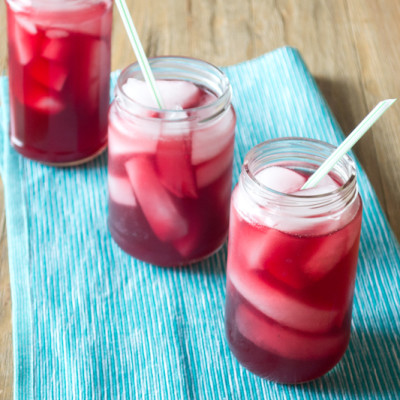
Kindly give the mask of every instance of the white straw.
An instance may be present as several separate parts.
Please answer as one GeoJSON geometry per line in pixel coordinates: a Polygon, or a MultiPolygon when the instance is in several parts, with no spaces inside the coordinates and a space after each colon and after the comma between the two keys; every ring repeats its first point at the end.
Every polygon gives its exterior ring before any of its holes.
{"type": "Polygon", "coordinates": [[[149,63],[140,40],[134,24],[126,4],[125,0],[116,0],[116,4],[123,22],[129,38],[145,80],[149,87],[154,97],[159,108],[162,109],[164,108],[160,94],[156,85],[155,79],[150,67],[149,63]]]}
{"type": "Polygon", "coordinates": [[[328,174],[337,162],[347,153],[378,119],[397,99],[387,99],[377,104],[377,105],[363,120],[342,143],[325,161],[313,174],[306,182],[301,189],[308,189],[317,185],[324,176],[328,174]]]}

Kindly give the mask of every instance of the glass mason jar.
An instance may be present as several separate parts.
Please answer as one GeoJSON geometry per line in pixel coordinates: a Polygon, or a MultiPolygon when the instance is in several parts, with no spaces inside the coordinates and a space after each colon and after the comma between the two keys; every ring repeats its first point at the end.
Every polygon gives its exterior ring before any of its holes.
{"type": "Polygon", "coordinates": [[[352,308],[362,216],[362,203],[358,191],[354,161],[346,155],[323,180],[316,188],[299,191],[307,179],[336,148],[328,144],[317,140],[293,138],[284,138],[265,142],[253,148],[246,156],[238,184],[232,193],[227,269],[226,315],[225,319],[227,339],[231,350],[238,360],[248,369],[259,376],[282,383],[297,383],[311,380],[322,375],[335,366],[345,352],[349,342],[352,308]]]}
{"type": "Polygon", "coordinates": [[[112,16],[112,0],[74,0],[64,1],[42,0],[6,0],[7,6],[8,30],[10,105],[11,117],[10,136],[13,147],[24,156],[47,164],[72,165],[87,161],[102,152],[107,144],[107,115],[109,103],[110,47],[112,16]]]}
{"type": "Polygon", "coordinates": [[[232,166],[236,117],[231,102],[232,93],[230,83],[222,71],[210,64],[196,59],[179,57],[160,57],[149,60],[161,94],[164,109],[158,109],[144,80],[138,64],[131,65],[122,72],[117,83],[114,100],[109,111],[109,158],[108,163],[109,213],[108,224],[113,238],[122,249],[134,257],[153,264],[164,266],[184,265],[207,257],[220,248],[227,236],[232,178],[232,166]]]}

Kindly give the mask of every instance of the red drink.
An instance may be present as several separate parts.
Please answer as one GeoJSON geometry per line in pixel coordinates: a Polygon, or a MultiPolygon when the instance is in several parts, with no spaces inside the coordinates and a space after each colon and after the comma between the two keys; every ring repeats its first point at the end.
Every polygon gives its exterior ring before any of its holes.
{"type": "Polygon", "coordinates": [[[107,114],[109,101],[110,46],[112,15],[112,0],[36,1],[32,3],[15,0],[7,0],[8,22],[10,96],[11,118],[11,143],[18,152],[29,158],[46,163],[67,165],[82,162],[96,155],[105,148],[107,140],[107,114]]]}
{"type": "Polygon", "coordinates": [[[168,266],[187,264],[205,257],[216,251],[226,239],[228,226],[234,140],[235,114],[230,103],[230,86],[224,75],[214,67],[198,60],[175,58],[159,58],[152,61],[152,68],[156,76],[168,68],[168,75],[157,81],[166,110],[158,110],[145,82],[134,77],[139,73],[136,64],[126,70],[120,76],[115,99],[109,113],[109,227],[114,239],[123,250],[135,257],[154,264],[168,266]],[[208,88],[206,78],[204,83],[184,74],[191,68],[190,74],[202,67],[210,76],[215,76],[221,81],[216,87],[208,88]]]}
{"type": "MultiPolygon", "coordinates": [[[[244,366],[259,376],[282,383],[299,383],[319,377],[331,369],[341,359],[349,342],[353,295],[358,253],[362,208],[356,185],[353,165],[349,158],[345,160],[339,170],[328,176],[315,188],[300,191],[308,176],[317,166],[308,161],[283,161],[275,157],[279,150],[267,162],[268,156],[260,156],[263,150],[268,151],[270,146],[278,146],[281,141],[273,141],[248,156],[238,185],[232,194],[231,221],[228,254],[226,312],[226,333],[231,350],[244,366]]],[[[327,149],[321,142],[315,142],[321,152],[327,149]]]]}

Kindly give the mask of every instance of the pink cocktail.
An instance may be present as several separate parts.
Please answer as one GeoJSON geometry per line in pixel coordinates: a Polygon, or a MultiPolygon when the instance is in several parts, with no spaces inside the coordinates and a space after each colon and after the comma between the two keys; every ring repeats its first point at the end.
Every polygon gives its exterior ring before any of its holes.
{"type": "Polygon", "coordinates": [[[123,250],[135,257],[154,264],[165,266],[182,265],[201,259],[215,252],[223,243],[227,236],[231,187],[235,121],[235,113],[230,103],[231,91],[228,80],[217,68],[198,60],[166,57],[152,60],[152,68],[155,74],[165,109],[159,110],[147,86],[141,78],[137,65],[131,66],[122,73],[117,86],[116,97],[109,112],[109,173],[108,177],[109,199],[109,228],[114,239],[123,250]],[[214,79],[211,85],[207,79],[214,79]]]}
{"type": "Polygon", "coordinates": [[[58,1],[42,0],[30,2],[19,0],[7,0],[11,123],[11,143],[17,151],[26,157],[46,163],[65,165],[79,163],[91,158],[103,150],[107,143],[107,114],[109,101],[110,46],[112,15],[112,0],[88,0],[58,1]]]}
{"type": "Polygon", "coordinates": [[[354,165],[348,156],[335,171],[321,181],[315,188],[301,191],[302,186],[312,171],[316,169],[331,148],[319,142],[289,139],[268,142],[257,147],[247,156],[239,182],[232,195],[231,216],[227,269],[226,318],[226,333],[231,350],[239,361],[252,372],[271,380],[284,383],[298,383],[313,379],[326,373],[339,361],[346,349],[349,341],[353,298],[361,223],[362,207],[356,184],[354,165]],[[292,151],[296,147],[300,148],[300,155],[292,151]],[[311,157],[307,152],[315,152],[311,157]]]}

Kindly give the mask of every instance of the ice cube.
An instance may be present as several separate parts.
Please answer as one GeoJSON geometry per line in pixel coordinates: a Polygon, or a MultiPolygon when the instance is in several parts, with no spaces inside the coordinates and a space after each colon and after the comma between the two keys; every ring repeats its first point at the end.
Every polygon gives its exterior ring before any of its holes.
{"type": "Polygon", "coordinates": [[[336,267],[341,260],[349,253],[358,239],[359,231],[359,227],[356,220],[354,223],[347,224],[345,227],[337,231],[316,239],[318,242],[318,246],[313,246],[314,249],[309,258],[303,261],[300,266],[305,274],[313,281],[317,281],[323,278],[336,267]]]}
{"type": "Polygon", "coordinates": [[[335,180],[329,175],[325,175],[319,182],[316,186],[308,189],[299,190],[292,193],[293,194],[299,196],[313,196],[326,194],[330,193],[334,191],[340,187],[339,183],[335,180]]]}
{"type": "Polygon", "coordinates": [[[184,81],[165,80],[161,80],[157,83],[159,88],[161,97],[162,97],[165,107],[169,109],[174,109],[180,107],[183,109],[188,109],[197,106],[201,93],[200,89],[194,84],[190,82],[184,81]]]}
{"type": "Polygon", "coordinates": [[[65,38],[71,35],[70,34],[68,31],[60,29],[47,29],[45,33],[45,36],[50,39],[56,39],[65,38]]]}
{"type": "MultiPolygon", "coordinates": [[[[301,223],[304,222],[300,220],[300,225],[297,225],[295,221],[280,214],[280,210],[274,210],[273,208],[269,208],[268,205],[262,206],[255,202],[253,198],[243,190],[235,190],[232,197],[233,203],[235,207],[244,218],[254,224],[271,228],[274,228],[281,231],[296,234],[296,228],[302,227],[301,223]],[[293,231],[282,229],[287,227],[293,228],[293,231]]],[[[297,233],[301,233],[301,229],[297,232],[297,233]]]]}
{"type": "Polygon", "coordinates": [[[199,100],[198,105],[200,107],[204,107],[209,105],[217,101],[217,96],[209,92],[205,91],[204,90],[199,100]]]}
{"type": "MultiPolygon", "coordinates": [[[[164,109],[174,110],[179,108],[184,109],[190,108],[196,106],[198,100],[201,92],[199,88],[191,82],[171,80],[157,80],[156,83],[163,103],[164,109]]],[[[129,78],[123,86],[123,90],[127,96],[134,100],[138,103],[148,107],[159,108],[153,95],[146,82],[135,78],[129,78]]]]}
{"type": "Polygon", "coordinates": [[[61,91],[68,76],[68,69],[63,65],[59,63],[53,61],[49,61],[42,58],[36,58],[29,66],[29,72],[33,79],[45,86],[58,92],[61,91]]]}
{"type": "Polygon", "coordinates": [[[204,222],[202,216],[198,213],[192,213],[188,224],[189,226],[189,230],[187,234],[183,237],[173,242],[173,245],[180,254],[187,259],[191,259],[194,252],[199,249],[202,239],[204,240],[203,232],[204,230],[204,222]]]}
{"type": "Polygon", "coordinates": [[[234,134],[236,118],[232,110],[224,113],[214,121],[208,123],[202,128],[198,125],[194,131],[193,129],[192,142],[192,164],[197,165],[212,159],[222,152],[234,138],[234,134]]]}
{"type": "Polygon", "coordinates": [[[64,35],[69,35],[68,32],[61,30],[48,30],[42,44],[41,56],[49,60],[55,61],[61,63],[67,61],[71,56],[71,45],[72,43],[69,38],[64,35]]]}
{"type": "Polygon", "coordinates": [[[179,212],[171,196],[161,183],[157,175],[153,161],[149,157],[143,156],[137,156],[131,158],[125,165],[125,167],[138,202],[147,220],[155,235],[162,241],[173,241],[184,237],[188,232],[188,223],[179,212]]]}
{"type": "Polygon", "coordinates": [[[119,204],[131,207],[135,207],[137,204],[130,181],[126,178],[115,176],[108,174],[108,185],[109,195],[112,200],[113,201],[119,204]]]}
{"type": "MultiPolygon", "coordinates": [[[[310,215],[310,209],[309,200],[307,200],[292,209],[291,216],[290,218],[277,216],[274,221],[269,221],[270,226],[272,226],[282,231],[294,234],[310,235],[315,236],[320,235],[324,235],[337,230],[342,226],[343,218],[330,217],[325,216],[332,211],[332,207],[331,203],[327,203],[317,209],[319,214],[312,217],[305,217],[310,215]]],[[[323,195],[334,191],[339,188],[339,184],[327,175],[318,185],[310,189],[298,190],[291,193],[292,195],[301,196],[314,196],[323,195]]],[[[343,207],[345,207],[345,202],[343,202],[343,207]]]]}
{"type": "Polygon", "coordinates": [[[197,191],[193,168],[190,163],[190,151],[191,147],[190,138],[190,132],[183,136],[176,138],[165,138],[163,132],[158,142],[155,160],[160,180],[167,189],[176,196],[182,198],[186,197],[191,198],[198,198],[197,191]]]}
{"type": "Polygon", "coordinates": [[[278,355],[282,357],[294,360],[315,360],[331,356],[339,353],[347,344],[347,338],[346,333],[342,331],[338,333],[317,335],[303,334],[281,326],[266,318],[255,311],[244,305],[240,305],[236,311],[236,324],[237,328],[243,336],[260,348],[278,355]]]}
{"type": "Polygon", "coordinates": [[[25,84],[24,89],[24,93],[22,97],[22,101],[28,106],[37,110],[38,111],[49,114],[54,114],[62,111],[66,107],[62,100],[60,96],[57,92],[52,91],[38,83],[31,80],[25,84]]]}
{"type": "Polygon", "coordinates": [[[289,293],[276,287],[265,280],[261,280],[254,271],[248,270],[238,263],[238,266],[234,257],[230,257],[228,261],[228,272],[229,278],[234,286],[245,299],[262,313],[279,323],[290,328],[306,332],[315,333],[323,333],[327,332],[334,327],[339,314],[339,310],[331,308],[327,309],[316,307],[310,304],[305,303],[294,297],[289,293]]]}
{"type": "Polygon", "coordinates": [[[37,27],[36,25],[28,15],[15,13],[14,15],[16,23],[20,26],[19,27],[26,31],[28,33],[34,35],[38,33],[37,27]]]}
{"type": "Polygon", "coordinates": [[[226,171],[228,167],[231,167],[233,160],[233,156],[234,144],[233,139],[222,152],[212,159],[201,164],[196,167],[196,181],[199,188],[205,187],[217,179],[226,171]]]}
{"type": "Polygon", "coordinates": [[[332,185],[318,186],[312,188],[306,189],[305,189],[291,193],[299,196],[311,196],[324,195],[332,192],[338,188],[338,185],[334,185],[330,184],[332,185]]]}
{"type": "Polygon", "coordinates": [[[196,232],[192,231],[194,232],[189,233],[185,236],[184,237],[173,242],[173,245],[182,257],[188,258],[192,258],[190,256],[196,249],[199,243],[199,236],[196,232]]]}
{"type": "Polygon", "coordinates": [[[251,197],[243,190],[239,190],[237,185],[234,189],[232,193],[232,206],[239,212],[241,216],[245,217],[247,220],[255,222],[262,225],[263,218],[265,211],[256,205],[251,197]]]}
{"type": "MultiPolygon", "coordinates": [[[[237,251],[244,255],[245,262],[248,268],[262,273],[266,272],[285,285],[297,289],[302,289],[312,283],[299,267],[307,250],[301,238],[283,233],[275,229],[257,227],[253,225],[246,232],[246,248],[242,249],[238,248],[237,251]]],[[[238,243],[238,247],[242,245],[238,243]]]]}
{"type": "Polygon", "coordinates": [[[102,25],[99,19],[100,18],[92,18],[88,20],[80,23],[73,26],[72,30],[73,32],[85,35],[89,35],[96,38],[100,38],[101,37],[102,29],[102,25]]]}
{"type": "Polygon", "coordinates": [[[21,65],[26,65],[33,59],[34,55],[34,49],[33,45],[27,40],[18,38],[22,35],[14,35],[14,41],[13,41],[17,59],[21,65]]]}
{"type": "Polygon", "coordinates": [[[109,151],[112,155],[145,154],[154,154],[157,148],[158,140],[160,133],[160,126],[156,121],[148,120],[138,120],[140,119],[131,120],[115,111],[111,110],[109,117],[109,124],[108,141],[109,151]]]}
{"type": "Polygon", "coordinates": [[[83,65],[87,68],[81,71],[80,87],[79,98],[86,99],[85,104],[89,112],[97,112],[101,99],[108,98],[109,86],[109,72],[110,46],[105,40],[87,39],[81,43],[79,51],[79,56],[83,65]]]}
{"type": "Polygon", "coordinates": [[[107,67],[108,59],[110,55],[110,47],[107,41],[103,40],[92,39],[86,41],[85,53],[85,60],[86,58],[88,68],[85,74],[89,82],[97,81],[101,72],[108,73],[109,68],[107,67]]]}
{"type": "Polygon", "coordinates": [[[235,250],[235,254],[241,255],[243,262],[243,267],[252,270],[256,273],[267,273],[283,284],[295,289],[303,289],[315,282],[301,266],[308,265],[312,252],[319,244],[320,238],[307,238],[308,241],[312,240],[314,244],[304,245],[304,238],[290,234],[281,231],[261,224],[256,221],[249,220],[237,210],[237,194],[235,190],[233,198],[233,203],[231,221],[231,239],[235,250]],[[235,231],[240,231],[240,238],[235,238],[235,231]],[[241,240],[242,237],[246,237],[246,241],[241,240]]]}
{"type": "Polygon", "coordinates": [[[67,52],[63,42],[59,40],[55,39],[51,40],[47,40],[44,44],[42,48],[41,56],[48,60],[58,61],[59,62],[63,62],[68,59],[68,58],[70,54],[68,50],[67,52]]]}
{"type": "Polygon", "coordinates": [[[344,237],[342,241],[332,240],[332,235],[321,238],[321,243],[315,250],[309,259],[298,265],[308,277],[314,281],[318,281],[330,272],[338,263],[346,253],[345,250],[346,240],[344,237]]]}
{"type": "Polygon", "coordinates": [[[81,7],[78,11],[75,7],[70,8],[66,7],[59,7],[55,10],[38,13],[35,17],[38,26],[45,30],[51,27],[55,29],[67,30],[69,32],[97,38],[106,37],[110,34],[111,30],[112,15],[109,11],[110,4],[105,4],[105,2],[92,3],[87,7],[81,7]]]}
{"type": "Polygon", "coordinates": [[[289,234],[296,235],[302,235],[313,236],[324,235],[337,229],[339,225],[335,225],[334,221],[328,223],[326,216],[309,218],[302,217],[309,211],[307,207],[302,208],[298,207],[297,210],[298,216],[294,215],[289,218],[282,216],[274,216],[267,221],[268,226],[274,227],[276,229],[289,234]]]}
{"type": "Polygon", "coordinates": [[[115,155],[108,151],[108,173],[110,173],[113,175],[121,177],[126,177],[127,179],[127,175],[125,167],[125,163],[131,158],[135,155],[131,153],[126,154],[116,155],[115,155]]]}
{"type": "MultiPolygon", "coordinates": [[[[177,111],[166,114],[164,119],[158,121],[161,125],[162,138],[166,140],[170,137],[174,137],[177,139],[186,137],[190,136],[191,126],[191,122],[187,119],[188,115],[185,111],[177,111]]],[[[188,152],[192,151],[189,147],[188,152]]],[[[190,163],[190,157],[189,160],[190,163]]]]}
{"type": "Polygon", "coordinates": [[[54,114],[59,112],[63,110],[64,106],[63,102],[53,95],[53,96],[49,94],[42,96],[35,101],[32,101],[32,98],[26,101],[26,104],[39,111],[41,111],[48,114],[54,114]]]}
{"type": "Polygon", "coordinates": [[[329,176],[325,176],[316,186],[308,189],[299,190],[292,193],[293,194],[300,196],[309,196],[322,195],[330,193],[334,191],[340,187],[340,185],[331,178],[329,176]]]}
{"type": "Polygon", "coordinates": [[[230,209],[230,204],[232,189],[232,169],[227,170],[215,181],[213,183],[215,190],[211,190],[211,198],[215,208],[215,210],[220,210],[226,217],[227,225],[228,225],[230,209]]]}
{"type": "MultiPolygon", "coordinates": [[[[322,235],[339,229],[339,225],[334,225],[339,221],[329,220],[324,216],[308,217],[310,213],[310,209],[309,205],[305,203],[303,208],[299,204],[291,210],[290,215],[285,215],[279,210],[264,208],[258,206],[254,206],[247,196],[242,195],[238,197],[238,208],[251,219],[262,225],[279,230],[283,232],[295,235],[322,235]]],[[[311,196],[325,193],[334,190],[339,186],[334,180],[328,177],[322,184],[325,186],[318,186],[314,188],[303,190],[299,190],[306,181],[306,177],[296,171],[278,166],[272,166],[264,169],[256,174],[256,178],[261,184],[279,192],[302,196],[311,196]]],[[[331,205],[327,204],[325,212],[323,207],[319,209],[321,215],[331,210],[331,205]]]]}
{"type": "Polygon", "coordinates": [[[302,175],[293,170],[286,168],[278,166],[271,166],[257,172],[255,176],[258,182],[267,187],[273,190],[283,193],[292,193],[298,191],[303,185],[306,181],[306,178],[302,175]]]}
{"type": "Polygon", "coordinates": [[[84,13],[74,13],[73,18],[77,21],[73,26],[73,31],[84,35],[89,35],[98,38],[107,38],[111,33],[112,17],[112,13],[108,12],[109,7],[112,7],[112,3],[107,4],[104,2],[98,2],[96,5],[92,2],[88,8],[86,9],[84,13]]]}
{"type": "Polygon", "coordinates": [[[13,43],[18,61],[23,65],[27,65],[33,58],[35,54],[35,50],[39,44],[40,38],[36,25],[26,17],[23,15],[14,14],[15,18],[14,23],[10,20],[9,34],[11,43],[13,43]]]}
{"type": "Polygon", "coordinates": [[[318,186],[328,186],[333,185],[337,187],[341,186],[338,182],[338,181],[333,178],[330,174],[327,174],[321,179],[317,185],[318,186]]]}

